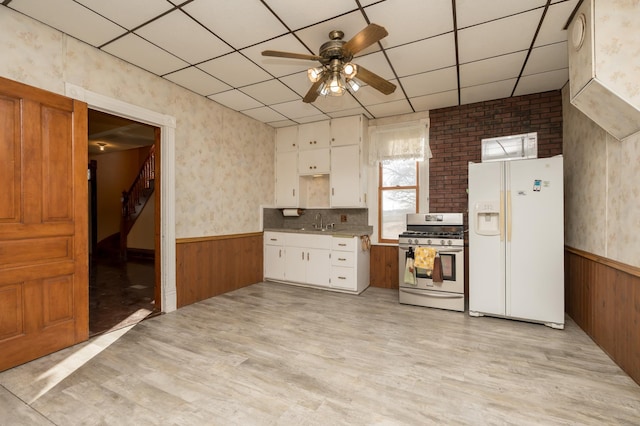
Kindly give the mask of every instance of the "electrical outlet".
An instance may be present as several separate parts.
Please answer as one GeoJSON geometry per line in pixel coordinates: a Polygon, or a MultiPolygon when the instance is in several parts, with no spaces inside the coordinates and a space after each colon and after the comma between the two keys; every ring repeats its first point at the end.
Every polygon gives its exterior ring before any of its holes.
{"type": "Polygon", "coordinates": [[[341,215],[340,216],[340,221],[344,223],[345,222],[347,222],[347,215],[343,215],[345,214],[341,215]]]}

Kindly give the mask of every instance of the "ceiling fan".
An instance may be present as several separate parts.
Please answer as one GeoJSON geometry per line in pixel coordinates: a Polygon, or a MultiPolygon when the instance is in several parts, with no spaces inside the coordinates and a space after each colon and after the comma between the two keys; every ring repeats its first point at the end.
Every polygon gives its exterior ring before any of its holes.
{"type": "Polygon", "coordinates": [[[310,103],[316,100],[319,95],[341,96],[348,88],[355,92],[364,83],[387,95],[395,92],[396,86],[378,75],[360,66],[350,62],[355,54],[386,37],[388,33],[384,27],[376,24],[370,24],[348,41],[342,40],[344,33],[338,30],[334,30],[329,33],[330,40],[322,44],[319,51],[319,55],[314,55],[268,50],[262,52],[263,56],[319,61],[321,66],[308,69],[308,76],[313,84],[303,99],[304,103],[310,103]]]}

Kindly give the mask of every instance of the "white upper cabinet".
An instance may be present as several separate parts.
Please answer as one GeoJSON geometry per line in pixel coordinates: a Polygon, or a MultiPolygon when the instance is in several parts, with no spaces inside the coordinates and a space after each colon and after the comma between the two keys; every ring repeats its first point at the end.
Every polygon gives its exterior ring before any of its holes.
{"type": "Polygon", "coordinates": [[[313,150],[303,150],[299,152],[298,165],[298,170],[300,175],[305,175],[328,174],[330,171],[330,151],[328,147],[323,149],[313,150]]]}
{"type": "Polygon", "coordinates": [[[276,153],[276,165],[275,169],[276,175],[275,189],[276,205],[281,208],[288,207],[298,207],[298,195],[299,181],[297,168],[298,154],[295,150],[276,153]]]}
{"type": "Polygon", "coordinates": [[[331,188],[330,201],[331,207],[365,207],[363,188],[361,180],[360,155],[360,150],[359,145],[350,145],[346,146],[332,147],[330,184],[331,188]]]}
{"type": "Polygon", "coordinates": [[[333,119],[331,121],[331,146],[339,146],[360,144],[364,130],[363,125],[364,120],[361,115],[359,116],[352,116],[333,119]]]}
{"type": "Polygon", "coordinates": [[[276,128],[276,151],[279,152],[294,151],[298,149],[298,126],[291,126],[289,127],[276,128]]]}
{"type": "Polygon", "coordinates": [[[322,148],[328,148],[330,145],[331,134],[330,136],[330,123],[329,120],[298,125],[298,142],[300,150],[306,150],[322,148]]]}

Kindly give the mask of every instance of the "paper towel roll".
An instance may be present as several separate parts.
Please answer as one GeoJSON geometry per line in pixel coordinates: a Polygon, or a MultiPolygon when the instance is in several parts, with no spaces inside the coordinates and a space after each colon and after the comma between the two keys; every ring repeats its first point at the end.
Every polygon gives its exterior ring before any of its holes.
{"type": "Polygon", "coordinates": [[[283,216],[290,217],[296,217],[301,215],[302,213],[302,209],[296,209],[290,208],[292,209],[284,209],[282,210],[283,216]]]}

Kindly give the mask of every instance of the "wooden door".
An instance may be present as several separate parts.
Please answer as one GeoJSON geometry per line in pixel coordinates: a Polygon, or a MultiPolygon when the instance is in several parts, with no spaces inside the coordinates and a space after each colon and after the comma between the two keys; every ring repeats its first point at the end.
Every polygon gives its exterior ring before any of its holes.
{"type": "Polygon", "coordinates": [[[87,104],[5,79],[0,78],[0,214],[0,371],[7,369],[88,339],[88,221],[87,180],[87,104]]]}

